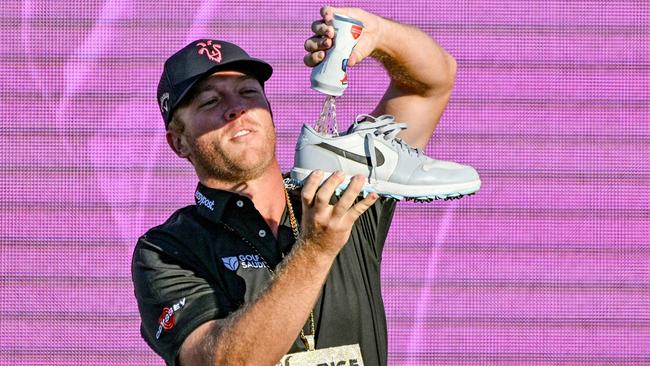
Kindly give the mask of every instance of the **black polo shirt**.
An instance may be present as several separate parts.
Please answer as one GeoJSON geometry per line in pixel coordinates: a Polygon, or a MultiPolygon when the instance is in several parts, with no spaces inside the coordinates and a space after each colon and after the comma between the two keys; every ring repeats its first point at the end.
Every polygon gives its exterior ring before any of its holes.
{"type": "MultiPolygon", "coordinates": [[[[250,199],[234,193],[208,188],[199,183],[195,195],[196,204],[179,209],[162,225],[152,228],[137,241],[132,260],[132,278],[142,322],[140,333],[153,350],[163,357],[168,365],[176,365],[179,351],[184,339],[201,324],[210,320],[225,318],[258,295],[271,277],[263,262],[267,262],[273,270],[292,247],[294,238],[286,209],[280,222],[277,240],[250,199]]],[[[387,361],[387,330],[380,285],[380,263],[382,250],[395,207],[395,200],[380,198],[354,225],[349,241],[336,258],[314,309],[317,349],[359,343],[366,365],[385,365],[387,361]]],[[[290,195],[295,213],[300,223],[301,203],[298,191],[291,191],[290,195]]],[[[298,337],[289,353],[306,349],[298,337]]],[[[310,329],[306,323],[304,330],[309,335],[310,329]]]]}

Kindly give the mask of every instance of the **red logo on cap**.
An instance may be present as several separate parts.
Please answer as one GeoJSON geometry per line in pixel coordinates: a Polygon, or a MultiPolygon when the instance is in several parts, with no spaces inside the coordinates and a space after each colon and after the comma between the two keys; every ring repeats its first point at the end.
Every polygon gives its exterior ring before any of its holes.
{"type": "Polygon", "coordinates": [[[210,60],[215,62],[220,63],[222,59],[221,50],[220,52],[221,44],[213,44],[211,39],[206,42],[200,42],[195,45],[199,47],[198,52],[199,56],[205,54],[210,60]]]}
{"type": "Polygon", "coordinates": [[[352,25],[351,30],[350,30],[352,35],[355,40],[361,35],[363,27],[356,25],[352,25]]]}

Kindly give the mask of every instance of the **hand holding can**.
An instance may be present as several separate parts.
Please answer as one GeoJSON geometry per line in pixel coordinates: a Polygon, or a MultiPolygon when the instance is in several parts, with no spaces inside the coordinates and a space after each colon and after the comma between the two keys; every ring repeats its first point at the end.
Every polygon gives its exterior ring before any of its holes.
{"type": "Polygon", "coordinates": [[[332,24],[335,30],[335,36],[332,48],[326,51],[325,59],[312,70],[311,77],[311,85],[312,89],[331,96],[338,96],[342,95],[348,84],[347,73],[347,62],[357,41],[363,30],[363,23],[355,19],[339,14],[334,14],[334,18],[332,24]]]}

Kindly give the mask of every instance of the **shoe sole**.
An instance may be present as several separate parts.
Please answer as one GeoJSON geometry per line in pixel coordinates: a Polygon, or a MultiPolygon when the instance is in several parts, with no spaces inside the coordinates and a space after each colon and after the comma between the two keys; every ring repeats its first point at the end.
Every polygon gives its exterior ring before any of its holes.
{"type": "MultiPolygon", "coordinates": [[[[399,200],[410,200],[426,202],[443,199],[448,200],[461,198],[465,196],[473,194],[480,189],[481,181],[476,179],[475,181],[453,184],[420,186],[422,185],[405,185],[383,181],[378,181],[370,183],[366,183],[363,187],[361,193],[364,197],[371,192],[375,192],[381,196],[393,198],[399,200]]],[[[301,187],[306,178],[311,174],[312,170],[299,168],[293,168],[290,174],[294,184],[301,187]]],[[[346,189],[352,176],[346,176],[344,182],[337,188],[335,193],[339,195],[346,189]]],[[[324,172],[323,180],[327,179],[333,172],[324,172]]]]}

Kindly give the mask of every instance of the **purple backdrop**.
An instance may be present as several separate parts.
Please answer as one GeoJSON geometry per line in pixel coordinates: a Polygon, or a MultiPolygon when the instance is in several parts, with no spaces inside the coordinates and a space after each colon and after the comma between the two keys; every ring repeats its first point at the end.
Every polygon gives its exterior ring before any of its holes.
{"type": "MultiPolygon", "coordinates": [[[[649,1],[376,1],[366,9],[420,27],[433,36],[458,59],[459,69],[452,101],[427,152],[434,157],[471,164],[480,171],[484,186],[477,195],[458,201],[399,205],[383,261],[383,287],[389,326],[390,364],[395,365],[566,365],[573,364],[650,365],[650,92],[649,1]]],[[[162,363],[141,340],[130,277],[130,256],[137,237],[149,227],[159,224],[178,207],[192,202],[196,179],[189,163],[174,156],[164,140],[163,124],[155,103],[155,90],[164,58],[191,40],[205,35],[235,41],[275,66],[275,75],[266,86],[278,124],[279,158],[285,171],[291,167],[294,143],[302,123],[315,121],[324,97],[308,89],[309,70],[302,65],[302,46],[320,6],[309,2],[250,1],[246,3],[205,1],[12,1],[2,1],[0,23],[0,137],[0,208],[0,365],[158,365],[162,363]]],[[[356,113],[370,112],[386,85],[385,74],[370,59],[350,72],[350,88],[338,103],[340,123],[346,127],[356,113]]]]}

